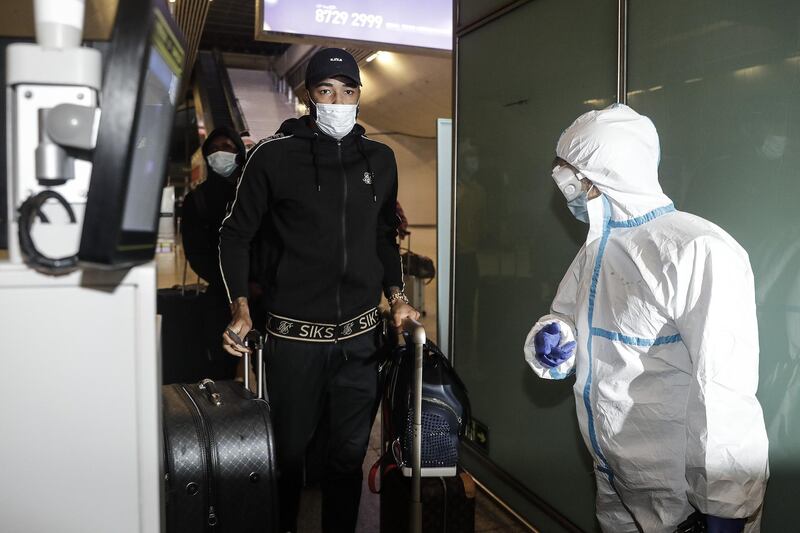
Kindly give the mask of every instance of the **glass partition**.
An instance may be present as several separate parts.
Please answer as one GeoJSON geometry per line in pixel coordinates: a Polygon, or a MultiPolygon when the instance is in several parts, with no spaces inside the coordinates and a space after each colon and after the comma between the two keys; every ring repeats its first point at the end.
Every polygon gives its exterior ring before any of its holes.
{"type": "Polygon", "coordinates": [[[456,206],[455,321],[453,354],[456,367],[469,388],[475,418],[486,427],[487,440],[479,439],[489,459],[586,531],[594,530],[594,487],[592,467],[578,432],[572,389],[573,379],[555,383],[537,379],[524,361],[522,345],[534,321],[547,312],[561,278],[585,238],[586,227],[573,218],[550,178],[558,135],[582,112],[610,105],[615,92],[616,46],[616,2],[535,0],[460,38],[459,55],[456,206]]]}
{"type": "Polygon", "coordinates": [[[703,216],[724,228],[748,250],[755,275],[760,335],[760,397],[770,438],[770,476],[762,531],[793,531],[797,529],[795,495],[800,478],[800,209],[800,3],[795,0],[675,0],[668,2],[631,0],[629,39],[629,105],[652,118],[660,133],[662,148],[661,183],[679,209],[703,216]]]}
{"type": "Polygon", "coordinates": [[[458,17],[458,25],[463,26],[475,22],[485,16],[509,4],[513,0],[480,0],[482,1],[460,2],[458,17]]]}

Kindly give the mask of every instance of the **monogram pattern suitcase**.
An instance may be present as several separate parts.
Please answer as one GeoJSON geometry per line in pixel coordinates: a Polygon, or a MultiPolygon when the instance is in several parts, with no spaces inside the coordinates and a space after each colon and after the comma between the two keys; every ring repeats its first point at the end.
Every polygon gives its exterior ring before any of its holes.
{"type": "MultiPolygon", "coordinates": [[[[168,533],[269,533],[278,532],[275,454],[269,405],[265,399],[257,397],[238,382],[205,380],[199,384],[171,384],[163,387],[164,460],[166,489],[166,520],[168,533]]],[[[258,386],[262,391],[263,381],[258,386]]]]}
{"type": "MultiPolygon", "coordinates": [[[[475,531],[475,496],[476,488],[474,480],[467,473],[461,472],[456,477],[440,477],[422,478],[421,483],[422,515],[422,533],[471,533],[475,531]]],[[[409,502],[411,495],[411,486],[410,479],[403,476],[397,468],[383,475],[381,484],[380,501],[380,533],[407,533],[409,529],[409,502]]]]}

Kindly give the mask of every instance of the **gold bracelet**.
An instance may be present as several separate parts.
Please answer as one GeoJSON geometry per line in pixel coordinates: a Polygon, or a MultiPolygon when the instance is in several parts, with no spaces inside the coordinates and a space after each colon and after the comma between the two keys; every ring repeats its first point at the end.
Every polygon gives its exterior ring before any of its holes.
{"type": "Polygon", "coordinates": [[[396,292],[391,295],[388,299],[388,304],[389,302],[390,307],[393,307],[397,301],[402,301],[406,304],[409,304],[409,301],[406,295],[402,292],[396,292]]]}

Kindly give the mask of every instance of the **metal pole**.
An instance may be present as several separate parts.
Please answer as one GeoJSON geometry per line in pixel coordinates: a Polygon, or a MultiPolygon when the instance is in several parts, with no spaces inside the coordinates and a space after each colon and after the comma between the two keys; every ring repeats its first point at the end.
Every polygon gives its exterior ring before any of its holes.
{"type": "Polygon", "coordinates": [[[422,533],[421,523],[422,515],[421,492],[421,452],[422,430],[422,386],[423,364],[423,346],[415,343],[414,386],[414,412],[413,435],[412,472],[412,504],[411,525],[410,529],[412,533],[422,533]]]}
{"type": "Polygon", "coordinates": [[[413,381],[414,386],[413,411],[412,470],[412,496],[410,504],[410,520],[409,529],[410,533],[422,533],[421,473],[422,423],[422,405],[423,363],[424,347],[426,340],[425,330],[419,322],[407,318],[403,325],[407,331],[411,332],[411,337],[414,344],[415,359],[413,381]]]}
{"type": "Polygon", "coordinates": [[[628,0],[618,0],[618,47],[617,70],[617,103],[627,104],[627,22],[628,0]]]}
{"type": "Polygon", "coordinates": [[[250,390],[250,376],[251,364],[250,353],[243,353],[244,369],[244,382],[243,384],[245,389],[250,390]]]}
{"type": "Polygon", "coordinates": [[[256,372],[257,380],[257,396],[260,400],[265,398],[265,377],[263,350],[264,350],[263,341],[259,339],[257,354],[257,368],[256,372]]]}

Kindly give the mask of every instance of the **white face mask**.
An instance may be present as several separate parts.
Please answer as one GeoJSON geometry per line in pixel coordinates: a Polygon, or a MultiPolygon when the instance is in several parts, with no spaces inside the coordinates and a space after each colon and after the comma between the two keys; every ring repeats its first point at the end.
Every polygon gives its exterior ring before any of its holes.
{"type": "Polygon", "coordinates": [[[340,140],[351,132],[356,122],[356,117],[358,108],[358,104],[349,105],[347,104],[328,104],[312,103],[316,108],[316,123],[319,129],[325,134],[338,140],[340,140]]]}
{"type": "Polygon", "coordinates": [[[231,176],[238,166],[236,162],[237,154],[224,151],[219,151],[211,154],[207,157],[208,163],[212,170],[221,176],[226,178],[231,176]]]}
{"type": "Polygon", "coordinates": [[[587,191],[581,191],[579,195],[567,203],[568,208],[576,219],[587,224],[591,223],[590,222],[588,210],[588,198],[591,191],[594,187],[594,185],[587,191]]]}
{"type": "Polygon", "coordinates": [[[589,223],[589,218],[587,206],[589,192],[594,188],[594,183],[588,191],[584,191],[579,175],[571,168],[565,165],[558,165],[553,168],[552,176],[558,187],[566,199],[568,208],[577,219],[585,223],[589,223]]]}

